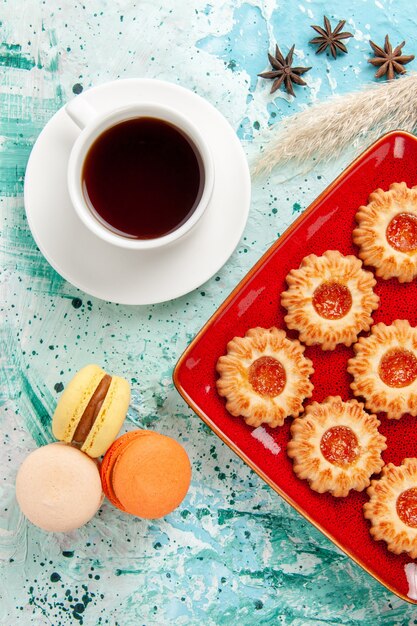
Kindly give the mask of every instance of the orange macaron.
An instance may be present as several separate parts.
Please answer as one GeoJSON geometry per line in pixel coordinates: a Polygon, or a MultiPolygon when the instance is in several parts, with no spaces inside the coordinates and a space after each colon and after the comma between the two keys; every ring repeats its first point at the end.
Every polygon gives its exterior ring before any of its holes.
{"type": "Polygon", "coordinates": [[[112,504],[123,511],[142,518],[154,519],[163,517],[178,507],[187,493],[191,478],[191,465],[185,449],[175,439],[149,430],[134,430],[120,437],[111,445],[105,455],[100,469],[103,491],[112,504]]]}

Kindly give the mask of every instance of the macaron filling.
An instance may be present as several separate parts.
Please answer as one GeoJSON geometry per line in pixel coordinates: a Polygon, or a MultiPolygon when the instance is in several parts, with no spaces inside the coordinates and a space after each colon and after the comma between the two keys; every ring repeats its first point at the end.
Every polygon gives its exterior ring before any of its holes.
{"type": "Polygon", "coordinates": [[[109,389],[112,379],[111,375],[105,374],[99,383],[89,401],[79,421],[72,438],[72,443],[80,445],[84,444],[98,416],[109,389]]]}

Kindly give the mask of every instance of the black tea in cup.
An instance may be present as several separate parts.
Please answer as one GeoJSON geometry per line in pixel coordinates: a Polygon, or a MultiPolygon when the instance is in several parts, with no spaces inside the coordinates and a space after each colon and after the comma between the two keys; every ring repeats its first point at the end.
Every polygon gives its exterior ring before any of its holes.
{"type": "Polygon", "coordinates": [[[198,205],[204,189],[204,170],[201,157],[192,142],[179,128],[161,119],[149,117],[137,117],[120,122],[109,128],[97,137],[89,149],[82,168],[82,186],[85,199],[95,217],[110,230],[125,237],[140,239],[152,239],[161,237],[174,231],[187,221],[198,205]]]}

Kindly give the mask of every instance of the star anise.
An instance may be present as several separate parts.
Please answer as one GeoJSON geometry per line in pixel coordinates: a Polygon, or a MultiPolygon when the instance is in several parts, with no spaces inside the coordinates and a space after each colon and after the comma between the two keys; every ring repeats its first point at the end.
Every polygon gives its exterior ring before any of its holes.
{"type": "Polygon", "coordinates": [[[405,44],[405,40],[393,50],[388,35],[386,35],[383,49],[371,41],[369,41],[370,45],[374,52],[375,58],[368,59],[368,62],[377,67],[380,66],[375,75],[376,79],[386,75],[388,80],[393,80],[396,74],[402,74],[406,73],[406,69],[403,66],[413,60],[416,56],[412,55],[402,55],[401,53],[402,49],[405,44]]]}
{"type": "Polygon", "coordinates": [[[340,32],[345,24],[345,20],[338,21],[339,22],[334,30],[332,30],[331,24],[328,18],[324,15],[324,29],[316,24],[311,26],[320,36],[312,39],[309,43],[319,45],[318,49],[316,50],[316,54],[323,52],[329,47],[331,54],[335,59],[337,55],[337,51],[347,53],[348,51],[342,40],[353,37],[352,33],[346,31],[340,32]]]}
{"type": "Polygon", "coordinates": [[[311,69],[311,67],[292,67],[293,60],[293,56],[295,45],[292,46],[288,54],[285,58],[276,44],[275,57],[268,53],[269,62],[272,66],[273,70],[259,74],[257,75],[263,78],[270,79],[274,81],[272,85],[270,93],[274,93],[283,83],[288,94],[295,95],[293,88],[293,83],[300,85],[306,85],[306,83],[300,76],[311,69]]]}

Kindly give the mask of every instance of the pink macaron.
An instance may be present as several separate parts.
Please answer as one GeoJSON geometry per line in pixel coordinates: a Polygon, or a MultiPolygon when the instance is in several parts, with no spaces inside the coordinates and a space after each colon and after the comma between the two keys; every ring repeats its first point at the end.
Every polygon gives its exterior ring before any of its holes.
{"type": "Polygon", "coordinates": [[[55,532],[67,532],[81,527],[93,517],[101,505],[103,498],[99,469],[96,462],[77,448],[61,443],[53,443],[34,450],[23,462],[16,477],[16,499],[24,515],[35,525],[45,530],[55,532]]]}

